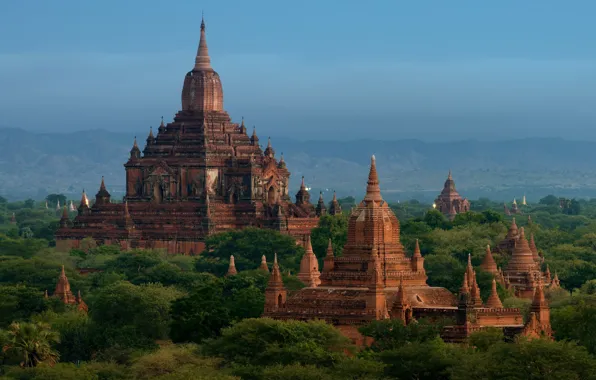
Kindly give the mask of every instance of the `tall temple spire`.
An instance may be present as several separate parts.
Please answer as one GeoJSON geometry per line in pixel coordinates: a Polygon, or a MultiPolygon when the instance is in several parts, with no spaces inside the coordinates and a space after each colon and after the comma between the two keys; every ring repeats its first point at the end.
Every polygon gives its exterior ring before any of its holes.
{"type": "Polygon", "coordinates": [[[382,201],[381,193],[380,192],[379,181],[376,166],[376,159],[373,154],[371,157],[371,162],[366,192],[364,199],[365,202],[372,202],[370,201],[378,202],[382,201]]]}
{"type": "Polygon", "coordinates": [[[286,302],[287,294],[283,281],[277,259],[277,253],[275,253],[273,265],[272,269],[265,292],[265,311],[274,311],[284,307],[286,302]]]}
{"type": "Polygon", "coordinates": [[[321,216],[325,215],[327,211],[325,203],[323,197],[323,193],[321,190],[318,202],[315,211],[316,209],[316,215],[320,217],[321,216]]]}
{"type": "Polygon", "coordinates": [[[471,299],[475,307],[482,307],[482,301],[480,293],[480,290],[477,282],[475,270],[473,273],[473,279],[471,282],[471,289],[470,291],[471,295],[471,299]]]}
{"type": "Polygon", "coordinates": [[[301,259],[300,266],[300,271],[297,276],[302,282],[309,286],[315,285],[316,286],[321,283],[320,279],[320,275],[318,261],[312,249],[311,238],[309,234],[306,242],[305,253],[301,259]]]}
{"type": "Polygon", "coordinates": [[[54,296],[58,297],[66,304],[74,304],[76,301],[74,296],[71,291],[70,285],[67,277],[65,271],[64,265],[62,265],[61,272],[54,292],[54,296]]]}
{"type": "Polygon", "coordinates": [[[503,306],[498,294],[497,290],[496,281],[497,280],[493,279],[491,292],[486,302],[486,307],[489,308],[502,308],[503,306]]]}
{"type": "Polygon", "coordinates": [[[68,206],[65,205],[63,208],[62,216],[61,217],[60,222],[59,222],[61,227],[68,227],[70,221],[69,218],[68,210],[68,206]]]}
{"type": "Polygon", "coordinates": [[[486,253],[480,266],[483,270],[494,275],[496,275],[498,272],[497,266],[492,254],[490,247],[490,245],[486,245],[486,253]]]}
{"type": "Polygon", "coordinates": [[[470,289],[468,281],[468,275],[466,271],[464,274],[464,277],[462,285],[460,289],[460,293],[463,294],[468,294],[470,291],[470,289]]]}
{"type": "Polygon", "coordinates": [[[327,251],[326,252],[326,256],[324,260],[323,272],[329,272],[333,271],[335,262],[334,254],[332,244],[331,238],[329,238],[328,243],[327,251]]]}
{"type": "Polygon", "coordinates": [[[422,257],[419,244],[419,240],[417,238],[415,241],[415,247],[413,257],[418,258],[422,257]]]}
{"type": "Polygon", "coordinates": [[[202,18],[200,30],[200,40],[194,67],[195,70],[211,70],[212,68],[210,63],[210,59],[208,49],[205,32],[205,23],[203,18],[202,18]]]}
{"type": "Polygon", "coordinates": [[[238,273],[236,268],[235,265],[235,259],[233,255],[231,255],[230,258],[229,267],[227,272],[226,277],[235,275],[238,273]]]}
{"type": "Polygon", "coordinates": [[[415,244],[414,253],[412,257],[411,262],[412,270],[416,272],[425,272],[424,265],[424,258],[422,257],[418,239],[416,239],[415,244]]]}
{"type": "Polygon", "coordinates": [[[104,180],[104,176],[102,176],[101,179],[100,187],[96,195],[96,203],[99,204],[105,204],[110,203],[111,196],[109,192],[107,191],[104,180]]]}

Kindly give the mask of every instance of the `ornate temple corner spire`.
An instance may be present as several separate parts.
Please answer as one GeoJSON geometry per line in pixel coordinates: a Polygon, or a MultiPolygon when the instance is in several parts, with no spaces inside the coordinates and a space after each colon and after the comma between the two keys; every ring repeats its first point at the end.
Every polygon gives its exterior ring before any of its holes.
{"type": "Polygon", "coordinates": [[[467,272],[465,272],[461,288],[460,289],[460,294],[469,294],[470,292],[470,288],[468,280],[468,276],[467,272]]]}
{"type": "Polygon", "coordinates": [[[333,194],[333,198],[331,202],[331,203],[328,214],[329,213],[331,215],[338,215],[342,214],[342,211],[340,203],[338,202],[335,190],[334,190],[333,194]]]}
{"type": "Polygon", "coordinates": [[[228,270],[226,274],[226,277],[233,276],[237,274],[238,273],[236,268],[235,265],[235,259],[233,255],[231,255],[230,258],[229,266],[228,270]]]}
{"type": "Polygon", "coordinates": [[[195,59],[195,63],[194,70],[212,70],[208,48],[206,38],[206,31],[204,19],[202,19],[200,30],[200,40],[196,58],[195,59]]]}
{"type": "Polygon", "coordinates": [[[279,160],[278,167],[281,168],[285,168],[286,166],[286,164],[284,158],[283,152],[282,151],[280,158],[280,162],[279,160]]]}
{"type": "Polygon", "coordinates": [[[476,273],[474,271],[473,274],[473,279],[471,282],[471,291],[470,289],[471,300],[475,308],[481,308],[482,306],[482,301],[479,288],[476,277],[476,273]]]}
{"type": "Polygon", "coordinates": [[[410,324],[408,323],[412,321],[412,310],[410,305],[407,300],[406,290],[402,280],[400,280],[398,291],[395,299],[392,306],[390,314],[392,319],[396,319],[401,320],[404,325],[410,324]]]}
{"type": "Polygon", "coordinates": [[[496,263],[492,255],[491,248],[490,250],[490,245],[487,245],[486,249],[486,253],[480,266],[484,271],[492,274],[496,276],[498,273],[498,271],[496,263]]]}
{"type": "Polygon", "coordinates": [[[424,259],[421,254],[419,243],[419,239],[416,239],[415,244],[414,253],[412,257],[411,264],[412,262],[412,270],[416,272],[425,272],[424,265],[424,259]]]}
{"type": "Polygon", "coordinates": [[[86,194],[85,190],[83,188],[80,204],[78,210],[79,215],[83,214],[84,213],[89,210],[89,201],[86,194]]]}
{"type": "Polygon", "coordinates": [[[273,148],[272,149],[271,139],[272,138],[268,137],[268,143],[267,147],[264,152],[265,157],[274,158],[275,152],[273,148]]]}
{"type": "Polygon", "coordinates": [[[302,176],[300,189],[299,190],[296,194],[295,199],[296,197],[296,205],[309,205],[310,203],[310,194],[307,189],[305,185],[304,176],[302,176]]]}
{"type": "Polygon", "coordinates": [[[551,274],[549,266],[547,264],[546,270],[544,274],[545,280],[550,283],[551,281],[551,274]]]}
{"type": "Polygon", "coordinates": [[[323,273],[332,272],[334,268],[335,259],[333,250],[331,238],[329,238],[328,245],[326,253],[326,257],[324,258],[324,262],[323,273]]]}
{"type": "Polygon", "coordinates": [[[284,285],[277,259],[277,255],[275,253],[273,267],[268,282],[267,287],[265,290],[265,306],[264,315],[266,316],[268,313],[278,311],[281,309],[285,308],[287,296],[287,291],[284,285]]]}
{"type": "Polygon", "coordinates": [[[469,253],[467,258],[467,262],[466,271],[468,281],[470,286],[472,285],[474,273],[474,269],[472,265],[471,258],[471,254],[469,253]]]}
{"type": "Polygon", "coordinates": [[[257,127],[253,126],[253,131],[250,139],[251,143],[251,145],[258,145],[258,141],[259,141],[258,137],[256,133],[256,128],[257,127]]]}
{"type": "Polygon", "coordinates": [[[136,136],[134,137],[133,146],[130,151],[130,158],[131,160],[140,159],[141,157],[141,152],[138,146],[136,136]]]}
{"type": "Polygon", "coordinates": [[[81,296],[81,294],[80,290],[78,290],[76,298],[77,310],[86,313],[88,312],[88,306],[84,301],[81,296]]]}
{"type": "Polygon", "coordinates": [[[371,161],[368,179],[367,183],[366,194],[364,198],[364,203],[374,202],[378,203],[382,201],[382,197],[380,191],[379,181],[376,166],[376,159],[374,155],[371,156],[371,161]]]}
{"type": "Polygon", "coordinates": [[[161,118],[160,124],[158,128],[158,134],[165,132],[166,126],[165,128],[164,118],[162,115],[161,118]]]}
{"type": "Polygon", "coordinates": [[[259,269],[267,272],[268,273],[269,273],[269,269],[267,264],[266,257],[265,255],[262,255],[261,262],[259,268],[259,269]]]}
{"type": "Polygon", "coordinates": [[[320,191],[319,199],[316,208],[316,215],[320,217],[326,215],[326,208],[324,200],[322,191],[320,191]]]}
{"type": "Polygon", "coordinates": [[[550,285],[550,289],[556,289],[560,288],[560,281],[557,272],[555,272],[555,274],[552,280],[551,281],[550,285]]]}
{"type": "Polygon", "coordinates": [[[61,272],[59,276],[57,284],[53,295],[59,298],[66,304],[75,304],[76,300],[74,296],[71,291],[69,282],[67,277],[65,271],[64,265],[62,265],[61,272]]]}
{"type": "Polygon", "coordinates": [[[307,238],[305,249],[305,253],[302,258],[300,264],[300,271],[297,276],[303,283],[309,286],[314,287],[311,285],[317,286],[321,284],[320,275],[318,261],[314,253],[312,247],[310,234],[307,238]]]}
{"type": "Polygon", "coordinates": [[[104,176],[102,176],[100,186],[98,191],[96,195],[96,199],[95,203],[99,205],[106,204],[110,203],[111,196],[109,192],[107,191],[104,180],[104,176]]]}
{"type": "Polygon", "coordinates": [[[70,226],[70,221],[68,211],[68,207],[65,205],[63,208],[63,210],[61,218],[59,223],[60,225],[60,227],[65,228],[70,226]]]}
{"type": "Polygon", "coordinates": [[[155,142],[155,138],[153,134],[152,126],[150,126],[150,131],[146,141],[147,145],[146,143],[147,146],[151,145],[155,142]]]}
{"type": "Polygon", "coordinates": [[[374,314],[376,320],[388,319],[389,315],[387,308],[387,303],[382,270],[380,265],[380,261],[376,255],[373,255],[368,266],[372,269],[368,290],[366,293],[366,308],[368,309],[368,313],[374,314]]]}
{"type": "Polygon", "coordinates": [[[489,308],[503,308],[503,306],[498,294],[497,289],[496,280],[494,279],[493,278],[491,292],[486,302],[486,307],[489,308]]]}
{"type": "Polygon", "coordinates": [[[530,309],[530,319],[524,329],[524,335],[531,337],[546,337],[550,338],[552,336],[552,332],[550,322],[550,310],[545,298],[543,290],[542,283],[540,282],[535,290],[530,309]]]}

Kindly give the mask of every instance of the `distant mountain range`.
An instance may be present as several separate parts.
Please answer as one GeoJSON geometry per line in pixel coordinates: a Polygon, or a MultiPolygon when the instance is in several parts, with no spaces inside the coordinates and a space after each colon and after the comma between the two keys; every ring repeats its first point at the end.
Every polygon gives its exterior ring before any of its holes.
{"type": "MultiPolygon", "coordinates": [[[[323,190],[328,201],[332,190],[337,190],[339,196],[353,195],[359,197],[363,194],[371,155],[375,153],[384,198],[391,201],[414,199],[431,202],[440,190],[451,168],[459,193],[471,199],[482,197],[510,201],[515,197],[520,198],[525,194],[530,201],[550,194],[572,197],[596,197],[596,142],[574,141],[559,139],[523,139],[493,142],[466,141],[437,143],[428,143],[417,140],[384,141],[366,140],[344,141],[273,139],[272,141],[278,157],[282,152],[292,175],[293,192],[297,191],[302,174],[311,190],[312,200],[316,202],[319,190],[323,190]]],[[[78,199],[84,187],[93,196],[97,190],[101,176],[105,176],[106,184],[115,197],[123,196],[125,176],[123,165],[127,160],[132,143],[132,134],[93,130],[70,133],[36,133],[14,128],[1,128],[0,133],[0,195],[10,199],[43,198],[49,193],[64,193],[69,199],[78,199]]],[[[139,135],[139,144],[143,145],[146,136],[139,135]]],[[[261,142],[266,145],[266,140],[261,136],[261,142]]]]}

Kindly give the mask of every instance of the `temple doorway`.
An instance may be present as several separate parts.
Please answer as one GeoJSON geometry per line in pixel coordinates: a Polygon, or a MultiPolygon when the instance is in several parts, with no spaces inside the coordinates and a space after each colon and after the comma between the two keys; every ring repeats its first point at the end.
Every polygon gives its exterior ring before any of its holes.
{"type": "Polygon", "coordinates": [[[268,202],[271,206],[272,205],[276,203],[276,191],[274,187],[273,186],[269,188],[268,193],[268,202]]]}

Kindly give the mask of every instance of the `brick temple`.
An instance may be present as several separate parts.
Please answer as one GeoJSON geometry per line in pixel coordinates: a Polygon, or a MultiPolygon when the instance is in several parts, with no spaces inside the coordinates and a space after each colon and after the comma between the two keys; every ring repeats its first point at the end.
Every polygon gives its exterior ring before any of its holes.
{"type": "Polygon", "coordinates": [[[92,205],[84,192],[74,221],[69,220],[67,211],[63,215],[56,235],[57,249],[64,250],[80,247],[83,238],[91,237],[99,244],[118,244],[122,249],[141,248],[162,248],[171,253],[198,254],[203,250],[205,237],[215,233],[251,226],[273,229],[292,236],[301,244],[318,222],[317,210],[310,202],[310,195],[303,181],[293,203],[288,190],[290,173],[282,156],[278,159],[269,139],[266,149],[261,148],[255,129],[249,134],[244,122],[234,123],[224,108],[224,97],[220,76],[212,69],[205,33],[205,21],[201,23],[200,40],[194,68],[185,75],[181,98],[183,107],[169,124],[162,121],[155,135],[151,129],[142,152],[135,139],[126,165],[126,193],[123,203],[113,203],[103,180],[92,205]]]}
{"type": "Polygon", "coordinates": [[[457,214],[470,211],[470,204],[468,200],[464,198],[457,192],[453,178],[450,170],[446,181],[445,181],[443,189],[435,201],[433,205],[436,209],[446,216],[451,220],[453,220],[457,214]]]}
{"type": "MultiPolygon", "coordinates": [[[[321,319],[333,324],[347,336],[360,343],[365,343],[357,328],[374,320],[397,319],[407,324],[424,317],[432,319],[453,318],[454,324],[445,328],[442,335],[445,340],[451,342],[463,342],[471,333],[491,327],[501,328],[507,336],[522,335],[533,337],[551,335],[549,312],[540,280],[534,284],[530,319],[525,324],[520,309],[503,307],[497,291],[497,282],[493,281],[490,297],[483,303],[476,278],[476,273],[469,259],[459,295],[455,295],[445,288],[429,286],[418,241],[411,256],[407,255],[400,241],[400,223],[381,195],[374,156],[372,157],[366,195],[361,203],[351,211],[348,224],[348,238],[341,257],[335,257],[330,243],[321,273],[308,238],[298,277],[308,286],[290,295],[285,288],[276,257],[265,294],[264,316],[282,320],[298,320],[321,319]]],[[[521,270],[526,268],[526,259],[514,268],[521,270]]],[[[229,275],[236,273],[231,260],[229,275]]]]}

